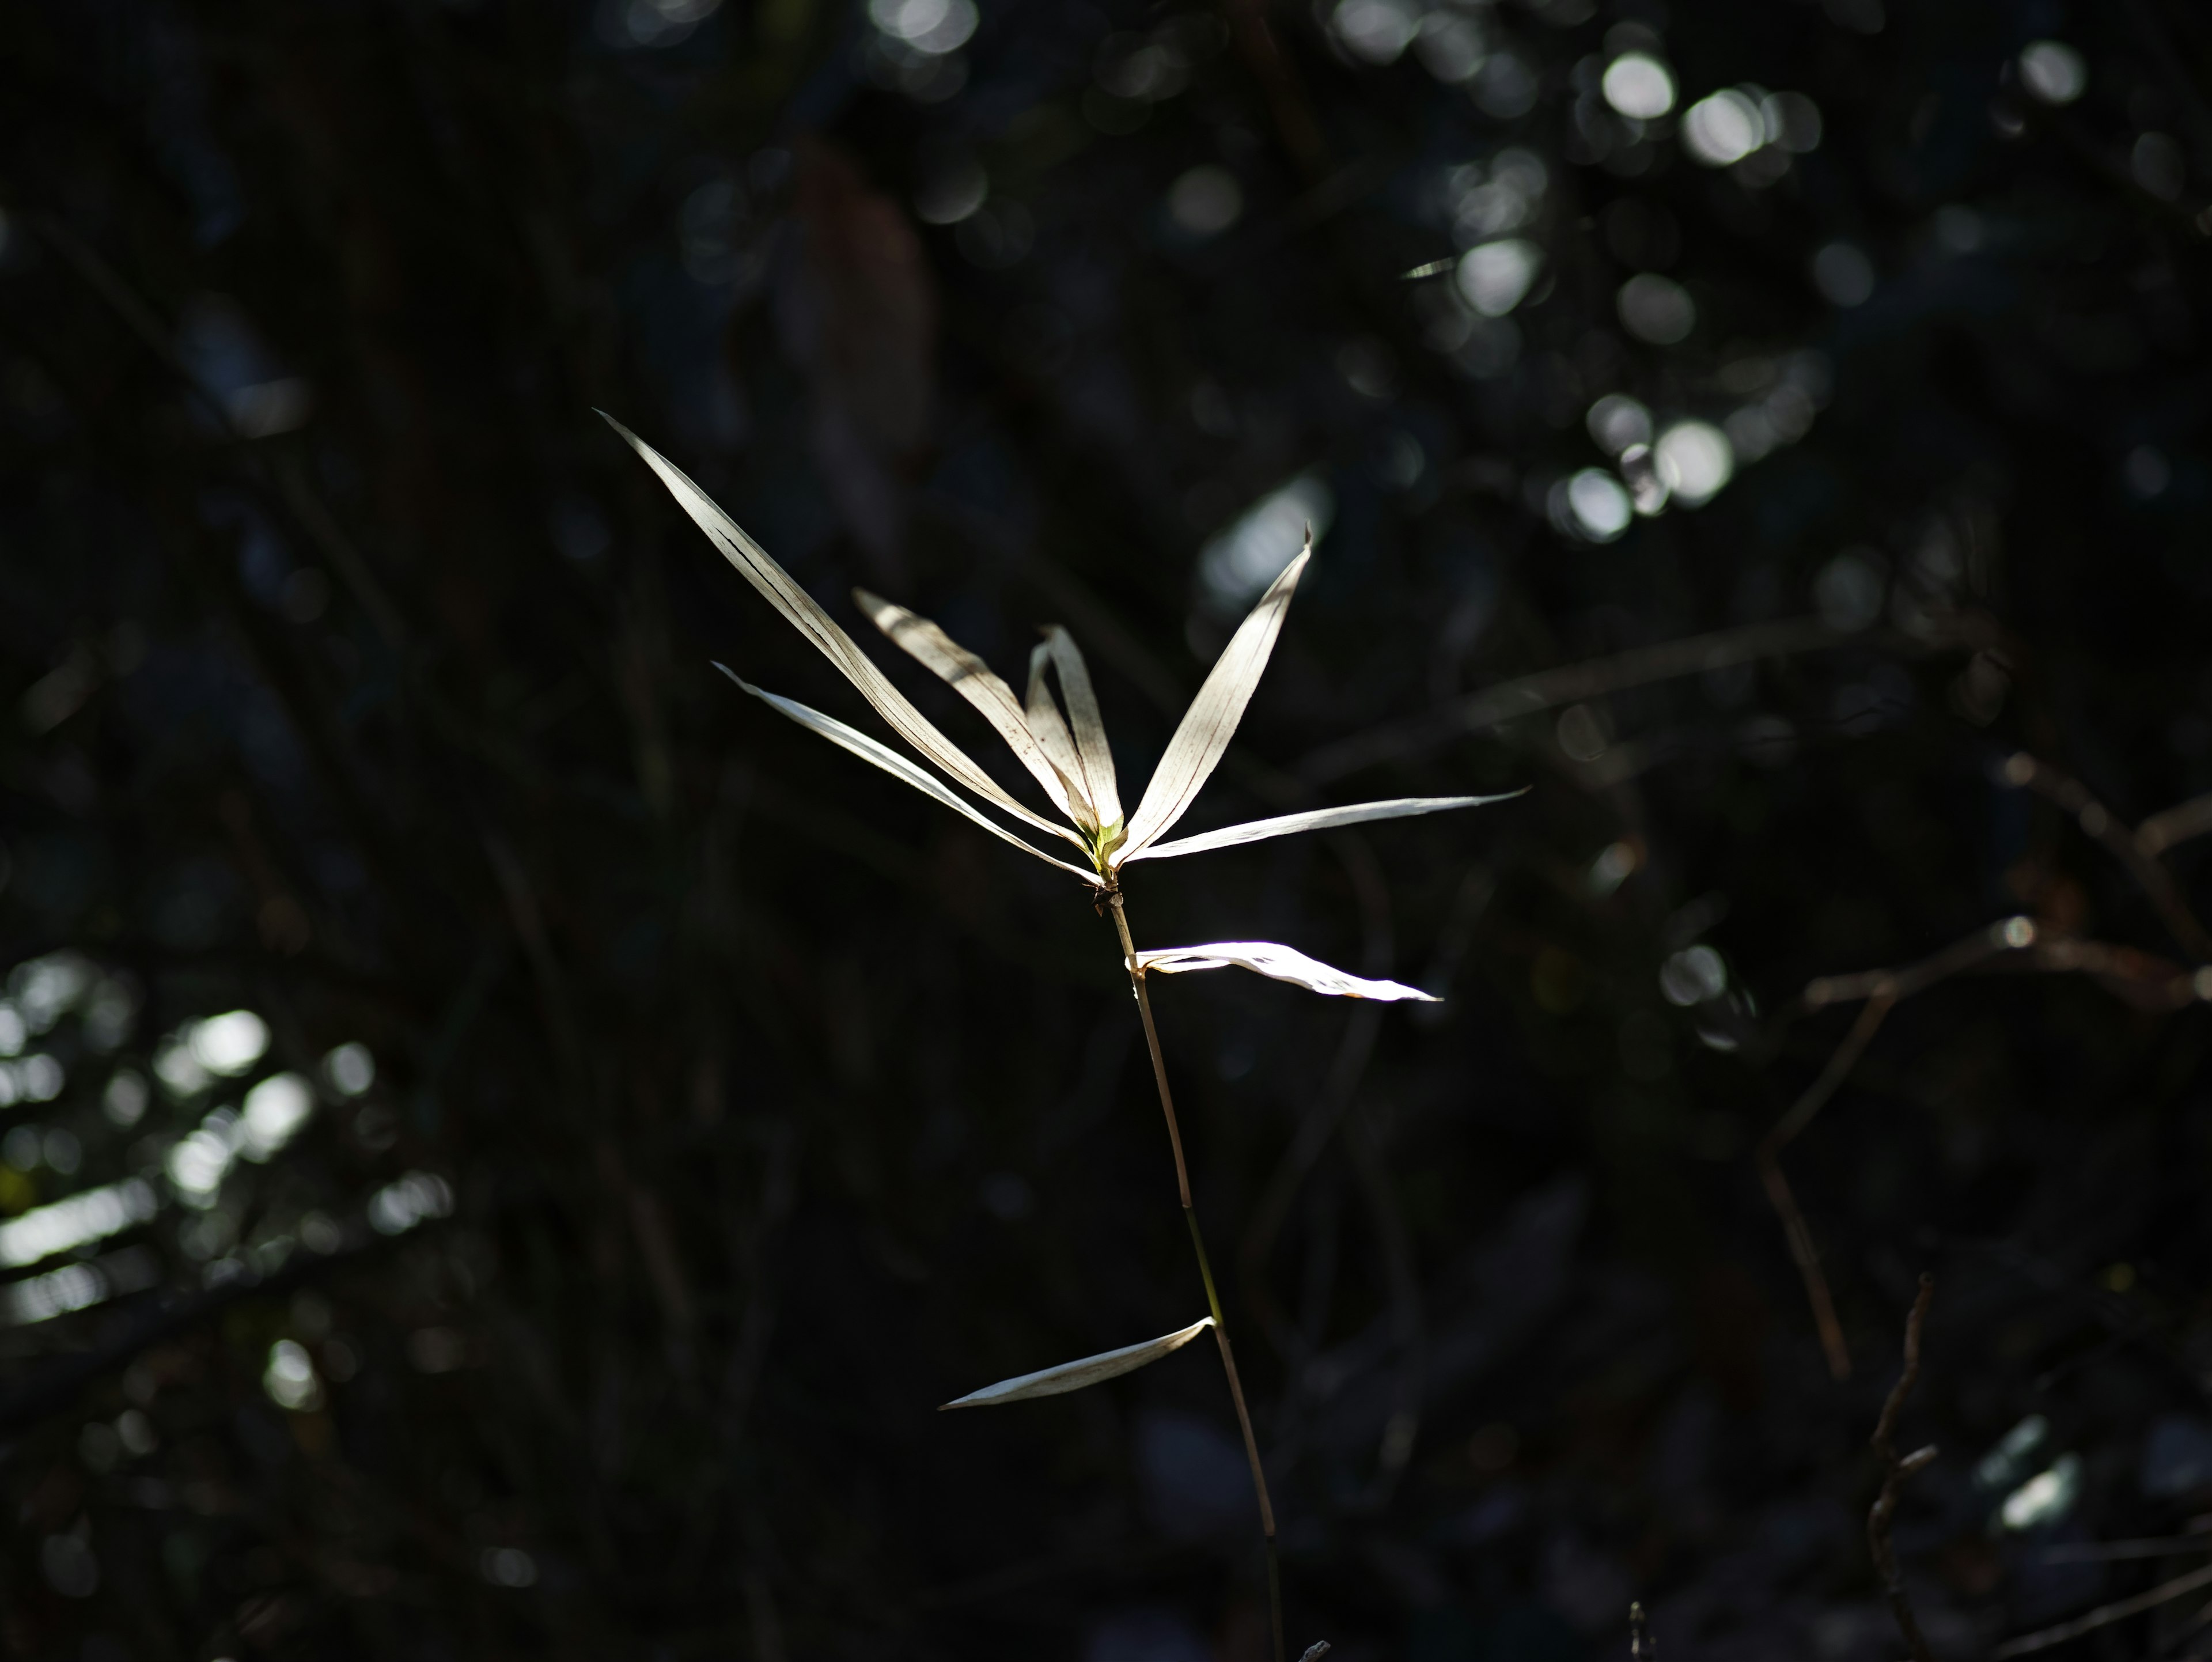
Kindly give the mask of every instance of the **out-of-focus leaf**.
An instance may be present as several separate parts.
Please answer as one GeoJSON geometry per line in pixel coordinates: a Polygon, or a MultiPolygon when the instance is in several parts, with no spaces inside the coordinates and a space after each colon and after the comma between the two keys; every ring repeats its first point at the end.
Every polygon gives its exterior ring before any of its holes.
{"type": "Polygon", "coordinates": [[[979,825],[996,837],[1055,867],[1091,882],[1095,875],[1043,852],[984,816],[948,787],[914,763],[847,725],[802,704],[752,685],[719,662],[714,666],[744,691],[766,703],[796,722],[823,736],[979,825]]]}
{"type": "Polygon", "coordinates": [[[1074,792],[1032,734],[1021,705],[1008,685],[978,657],[958,644],[933,622],[864,589],[854,590],[854,600],[888,638],[941,679],[977,709],[1007,743],[1057,809],[1080,822],[1080,790],[1074,792]]]}
{"type": "Polygon", "coordinates": [[[1437,1002],[1433,995],[1388,980],[1371,980],[1351,975],[1276,942],[1225,942],[1139,953],[1139,967],[1151,973],[1173,974],[1233,966],[1242,967],[1328,995],[1380,1001],[1411,1000],[1437,1002]]]}
{"type": "Polygon", "coordinates": [[[1244,823],[1169,842],[1154,843],[1127,858],[1131,860],[1166,858],[1209,851],[1278,837],[1374,821],[1484,805],[1510,800],[1524,793],[1516,791],[1488,795],[1396,799],[1306,812],[1244,823]]]}
{"type": "Polygon", "coordinates": [[[1232,637],[1178,726],[1128,827],[1127,839],[1114,859],[1116,865],[1127,862],[1171,827],[1189,806],[1219,760],[1265,668],[1299,575],[1311,555],[1310,532],[1306,547],[1278,575],[1232,637]]]}
{"type": "Polygon", "coordinates": [[[912,704],[809,594],[683,472],[610,415],[600,415],[649,465],[692,519],[739,572],[845,675],[902,737],[943,771],[1000,807],[1036,827],[1079,844],[1076,833],[1032,812],[1012,797],[912,704]]]}
{"type": "Polygon", "coordinates": [[[811,447],[837,511],[866,554],[878,580],[890,585],[900,580],[908,488],[905,461],[925,443],[934,394],[933,361],[939,307],[927,252],[899,200],[872,186],[852,161],[817,138],[796,144],[795,216],[799,231],[798,257],[787,265],[777,313],[784,345],[808,375],[811,447]]]}
{"type": "Polygon", "coordinates": [[[942,1405],[943,1409],[994,1405],[1068,1392],[1132,1372],[1171,1354],[1213,1324],[1211,1316],[1182,1329],[1152,1340],[1000,1382],[942,1405]]]}

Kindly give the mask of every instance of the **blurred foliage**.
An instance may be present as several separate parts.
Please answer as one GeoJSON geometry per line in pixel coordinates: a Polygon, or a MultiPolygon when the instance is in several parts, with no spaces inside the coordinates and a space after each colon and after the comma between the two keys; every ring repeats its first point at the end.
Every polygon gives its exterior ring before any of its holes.
{"type": "MultiPolygon", "coordinates": [[[[1208,1348],[1069,1398],[939,1420],[933,1405],[990,1380],[1182,1326],[1199,1302],[1114,938],[1080,892],[734,695],[708,661],[848,718],[857,703],[726,568],[591,411],[604,407],[669,451],[854,630],[854,582],[917,606],[1011,673],[1046,620],[1090,651],[1127,775],[1141,776],[1237,612],[1313,521],[1320,551],[1251,715],[1189,828],[1310,803],[1534,786],[1512,805],[1138,868],[1130,910],[1143,942],[1261,936],[1450,995],[1411,1016],[1222,975],[1163,989],[1164,1036],[1283,1517],[1292,1643],[1428,1662],[1620,1655],[1632,1595],[1680,1659],[1894,1653],[1858,1522],[1878,1478],[1866,1447],[1919,1270],[1940,1281],[1903,1445],[1943,1451],[1906,1488],[1896,1540],[1926,1629],[1949,1655],[2143,1591],[2196,1559],[2052,1557],[2054,1544],[2182,1535],[2212,1488],[2212,1244],[2192,814],[2127,829],[2212,788],[2212,481],[2203,446],[2212,29],[2191,5],[1755,3],[985,0],[88,0],[0,19],[0,652],[9,702],[1,745],[0,1233],[1,1646],[21,1657],[1258,1657],[1264,1633],[1249,1498],[1208,1348]],[[1981,961],[1905,999],[1784,1157],[1853,1364],[1836,1384],[1753,1150],[1842,1044],[1859,1007],[1806,1008],[1808,981],[1916,962],[2023,917],[1981,961]]],[[[2072,1646],[2181,1647],[2196,1602],[2174,1600],[2072,1646]]],[[[890,667],[952,734],[976,732],[944,690],[890,667]]]]}

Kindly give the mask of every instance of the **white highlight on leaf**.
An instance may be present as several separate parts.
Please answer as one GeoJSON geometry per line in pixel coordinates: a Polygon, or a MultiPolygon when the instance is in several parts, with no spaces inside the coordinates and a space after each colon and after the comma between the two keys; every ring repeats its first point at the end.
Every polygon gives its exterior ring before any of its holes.
{"type": "Polygon", "coordinates": [[[747,683],[722,664],[714,666],[746,692],[762,700],[803,727],[809,728],[977,824],[994,836],[1054,866],[1089,881],[1094,874],[1042,852],[981,814],[933,775],[860,732],[819,712],[747,683]]]}
{"type": "Polygon", "coordinates": [[[1161,1337],[1000,1382],[942,1405],[941,1410],[991,1405],[1066,1393],[1132,1372],[1174,1352],[1213,1324],[1211,1316],[1161,1337]]]}
{"type": "Polygon", "coordinates": [[[92,1190],[33,1210],[0,1227],[0,1267],[17,1268],[112,1235],[154,1216],[159,1205],[151,1186],[134,1178],[119,1184],[92,1190]]]}
{"type": "Polygon", "coordinates": [[[854,600],[886,636],[946,683],[984,716],[1046,793],[1048,801],[1065,815],[1073,811],[1067,785],[1032,734],[1023,709],[1008,685],[976,656],[954,641],[935,623],[861,588],[854,590],[854,600]]]}
{"type": "Polygon", "coordinates": [[[1328,995],[1388,1001],[1407,1000],[1439,1002],[1432,995],[1392,981],[1367,979],[1349,974],[1277,942],[1216,942],[1200,946],[1140,952],[1138,956],[1139,969],[1148,973],[1173,974],[1236,966],[1328,995]]]}
{"type": "Polygon", "coordinates": [[[1084,788],[1102,826],[1111,827],[1122,819],[1116,776],[1095,691],[1083,655],[1066,628],[1054,624],[1045,628],[1045,645],[1060,685],[1066,718],[1082,769],[1084,788]]]}
{"type": "Polygon", "coordinates": [[[1638,120],[1654,120],[1667,114],[1675,104],[1676,90],[1673,74],[1662,62],[1645,52],[1629,51],[1614,58],[1603,73],[1600,87],[1606,101],[1620,114],[1638,120]]]}
{"type": "MultiPolygon", "coordinates": [[[[837,720],[747,683],[722,664],[714,665],[739,688],[1015,846],[1095,886],[1111,887],[1113,872],[1146,852],[1182,817],[1218,764],[1267,665],[1299,576],[1312,555],[1313,527],[1307,526],[1304,549],[1284,566],[1238,628],[1176,728],[1134,814],[1123,827],[1114,765],[1094,690],[1080,651],[1065,629],[1052,624],[1032,656],[1025,698],[1018,703],[1011,688],[975,656],[919,615],[860,590],[855,598],[890,638],[945,680],[985,715],[1073,826],[1053,824],[1020,806],[915,709],[807,594],[678,470],[617,421],[600,413],[647,463],[728,560],[858,688],[923,758],[997,807],[1083,848],[1095,863],[1090,871],[1051,856],[987,818],[933,773],[837,720]],[[1060,700],[1055,703],[1047,671],[1058,679],[1060,700]]],[[[1498,801],[1499,797],[1398,800],[1286,815],[1189,837],[1154,849],[1154,858],[1226,847],[1279,835],[1498,801]]],[[[1350,996],[1425,996],[1409,990],[1354,991],[1369,984],[1313,965],[1350,996]]]]}
{"type": "Polygon", "coordinates": [[[1127,858],[1131,860],[1168,858],[1215,850],[1278,837],[1374,821],[1484,805],[1512,799],[1523,790],[1496,794],[1438,798],[1395,799],[1310,811],[1237,825],[1170,842],[1157,843],[1127,858]]]}
{"type": "Polygon", "coordinates": [[[685,474],[603,411],[602,416],[654,471],[686,512],[735,568],[854,685],[903,739],[941,770],[995,806],[1032,825],[1080,844],[1077,832],[1043,819],[1016,801],[911,703],[812,598],[685,474]]]}
{"type": "Polygon", "coordinates": [[[1128,837],[1114,862],[1117,867],[1133,858],[1179,820],[1218,763],[1267,662],[1300,574],[1311,557],[1310,534],[1304,550],[1286,565],[1236,632],[1174,734],[1128,826],[1128,837]]]}

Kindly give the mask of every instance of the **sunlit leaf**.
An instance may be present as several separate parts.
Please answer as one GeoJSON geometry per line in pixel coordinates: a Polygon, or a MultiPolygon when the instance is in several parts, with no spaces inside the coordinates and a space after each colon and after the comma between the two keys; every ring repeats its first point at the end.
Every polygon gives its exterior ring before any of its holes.
{"type": "Polygon", "coordinates": [[[746,692],[763,701],[799,724],[818,734],[977,824],[998,837],[1048,863],[1091,882],[1095,880],[1095,874],[1045,853],[986,817],[942,782],[915,764],[852,728],[810,708],[752,685],[719,662],[714,666],[746,692]]]}
{"type": "Polygon", "coordinates": [[[1218,762],[1234,733],[1267,661],[1300,573],[1311,555],[1310,531],[1306,547],[1279,574],[1234,635],[1176,731],[1129,824],[1127,838],[1114,861],[1117,865],[1133,858],[1174,825],[1188,808],[1218,762]]]}
{"type": "Polygon", "coordinates": [[[962,647],[932,621],[863,589],[854,589],[854,600],[886,636],[945,682],[988,720],[1061,813],[1080,823],[1085,809],[1031,732],[1022,707],[1009,686],[975,654],[962,647]]]}
{"type": "Polygon", "coordinates": [[[679,469],[611,416],[599,412],[653,470],[687,513],[736,569],[848,679],[901,736],[936,766],[995,806],[1038,828],[1080,844],[1080,835],[1040,816],[1015,800],[920,712],[796,581],[679,469]]]}
{"type": "Polygon", "coordinates": [[[1054,624],[1045,628],[1045,642],[1058,677],[1067,719],[1082,765],[1085,787],[1101,825],[1110,827],[1122,818],[1114,764],[1095,693],[1085,659],[1066,628],[1054,624]]]}
{"type": "Polygon", "coordinates": [[[1079,783],[1083,770],[1073,738],[1050,691],[1046,675],[1051,655],[1049,643],[1042,642],[1032,650],[1024,707],[1024,718],[1034,737],[1056,769],[1068,779],[1079,783]]]}
{"type": "Polygon", "coordinates": [[[1306,812],[1245,823],[1176,840],[1154,843],[1127,857],[1131,860],[1166,858],[1213,850],[1286,835],[1494,803],[1522,794],[1523,790],[1496,794],[1438,798],[1395,799],[1306,812]]]}
{"type": "Polygon", "coordinates": [[[1224,942],[1139,953],[1138,965],[1147,973],[1172,974],[1237,966],[1328,995],[1370,1000],[1439,1001],[1428,993],[1390,981],[1362,978],[1330,966],[1285,946],[1267,942],[1224,942]]]}
{"type": "Polygon", "coordinates": [[[1177,1331],[1146,1342],[1000,1382],[942,1405],[945,1409],[993,1405],[1068,1392],[1132,1372],[1174,1352],[1213,1324],[1211,1316],[1177,1331]]]}

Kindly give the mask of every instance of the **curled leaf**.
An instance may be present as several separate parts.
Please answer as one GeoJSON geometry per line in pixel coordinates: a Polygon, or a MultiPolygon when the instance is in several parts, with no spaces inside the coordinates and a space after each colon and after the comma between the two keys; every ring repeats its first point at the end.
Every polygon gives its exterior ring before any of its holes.
{"type": "Polygon", "coordinates": [[[998,837],[1048,863],[1090,882],[1094,874],[1046,854],[981,813],[942,782],[911,761],[844,723],[798,703],[756,687],[719,662],[714,666],[746,692],[762,700],[803,727],[815,732],[973,821],[998,837]]]}
{"type": "Polygon", "coordinates": [[[992,1405],[1068,1392],[1127,1373],[1170,1355],[1214,1324],[1209,1316],[1185,1328],[1152,1340],[997,1383],[942,1405],[942,1409],[992,1405]]]}
{"type": "Polygon", "coordinates": [[[1217,765],[1237,726],[1269,658],[1300,573],[1311,556],[1310,530],[1304,550],[1283,569],[1237,630],[1176,728],[1128,826],[1127,837],[1114,863],[1117,865],[1134,858],[1179,819],[1217,765]]]}
{"type": "Polygon", "coordinates": [[[1172,974],[1237,966],[1328,995],[1381,1001],[1440,1001],[1422,990],[1390,981],[1362,978],[1330,966],[1285,946],[1267,942],[1224,942],[1139,953],[1138,967],[1149,973],[1172,974]]]}
{"type": "Polygon", "coordinates": [[[1168,858],[1218,849],[1282,836],[1493,803],[1521,795],[1523,790],[1496,794],[1438,798],[1395,799],[1310,811],[1241,824],[1181,839],[1150,844],[1126,860],[1168,858]]]}

